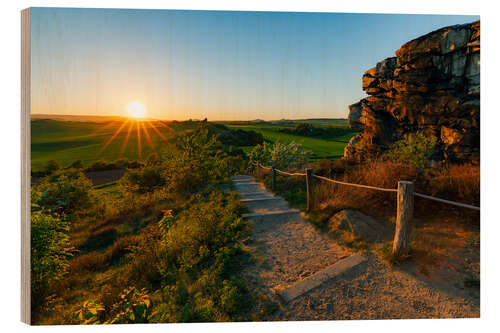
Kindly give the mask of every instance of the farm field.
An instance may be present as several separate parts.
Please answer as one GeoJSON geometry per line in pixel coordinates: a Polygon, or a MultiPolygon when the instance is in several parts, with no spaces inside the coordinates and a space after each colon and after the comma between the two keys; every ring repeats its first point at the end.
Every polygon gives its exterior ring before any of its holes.
{"type": "Polygon", "coordinates": [[[357,132],[348,130],[346,134],[337,137],[325,139],[323,138],[309,137],[281,132],[280,130],[286,128],[293,128],[300,123],[307,123],[319,127],[325,127],[330,126],[343,129],[348,129],[347,120],[343,119],[310,119],[302,120],[282,122],[250,123],[243,124],[227,123],[227,126],[234,129],[251,130],[262,134],[265,140],[275,143],[276,142],[287,144],[293,141],[300,144],[306,149],[312,151],[311,160],[327,159],[332,160],[338,159],[343,156],[344,148],[351,138],[357,134],[357,132]]]}

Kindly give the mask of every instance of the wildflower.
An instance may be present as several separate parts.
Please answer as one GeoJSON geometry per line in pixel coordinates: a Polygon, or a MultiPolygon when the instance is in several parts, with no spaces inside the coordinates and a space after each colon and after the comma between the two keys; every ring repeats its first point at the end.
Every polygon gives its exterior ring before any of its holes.
{"type": "Polygon", "coordinates": [[[165,215],[166,216],[172,216],[172,211],[171,209],[169,210],[161,210],[161,213],[162,211],[165,215]]]}

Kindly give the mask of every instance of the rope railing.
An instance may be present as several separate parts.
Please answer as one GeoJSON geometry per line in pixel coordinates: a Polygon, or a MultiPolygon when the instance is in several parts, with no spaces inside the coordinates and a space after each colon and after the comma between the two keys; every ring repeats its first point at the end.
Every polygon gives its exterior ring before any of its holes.
{"type": "MultiPolygon", "coordinates": [[[[291,173],[274,168],[274,170],[279,173],[284,175],[295,176],[306,176],[306,174],[304,173],[291,173]]],[[[272,170],[273,168],[272,166],[265,166],[257,162],[256,164],[257,166],[267,170],[272,170]]]]}
{"type": "Polygon", "coordinates": [[[415,192],[414,191],[414,195],[420,197],[427,199],[432,200],[443,203],[454,205],[460,207],[467,208],[475,210],[480,211],[480,207],[475,206],[467,204],[460,203],[443,199],[427,195],[415,192]]]}
{"type": "Polygon", "coordinates": [[[277,169],[275,169],[276,171],[277,172],[284,175],[295,176],[306,176],[306,174],[304,173],[291,173],[287,172],[277,169]]]}
{"type": "Polygon", "coordinates": [[[291,173],[277,169],[273,166],[269,167],[262,165],[256,161],[255,165],[264,169],[271,170],[271,185],[273,192],[276,185],[276,173],[292,176],[305,176],[307,200],[307,211],[310,211],[312,204],[312,196],[313,178],[337,184],[388,192],[397,192],[396,228],[393,243],[393,253],[398,256],[404,255],[408,255],[410,250],[410,238],[412,221],[414,208],[414,196],[464,208],[480,211],[480,207],[456,202],[414,192],[414,183],[409,181],[398,181],[398,189],[384,188],[360,184],[351,183],[340,181],[317,175],[312,173],[312,169],[308,168],[305,173],[291,173]]]}
{"type": "MultiPolygon", "coordinates": [[[[350,183],[336,180],[311,173],[312,177],[325,181],[337,184],[369,189],[382,191],[389,192],[398,192],[398,189],[384,188],[379,187],[360,184],[350,183]]],[[[413,195],[423,198],[439,202],[456,206],[475,210],[480,211],[480,207],[439,198],[415,192],[414,191],[413,195]]],[[[281,174],[292,176],[307,176],[307,173],[291,173],[287,172],[274,168],[275,171],[281,174]]],[[[256,163],[257,166],[271,171],[274,167],[269,167],[256,163]]]]}
{"type": "Polygon", "coordinates": [[[264,169],[270,170],[273,168],[271,167],[267,167],[259,164],[257,165],[264,169]]]}
{"type": "Polygon", "coordinates": [[[313,177],[326,181],[338,184],[356,187],[371,189],[376,190],[391,192],[397,192],[397,189],[384,188],[366,185],[360,184],[349,183],[336,180],[328,178],[314,174],[312,174],[313,177]]]}

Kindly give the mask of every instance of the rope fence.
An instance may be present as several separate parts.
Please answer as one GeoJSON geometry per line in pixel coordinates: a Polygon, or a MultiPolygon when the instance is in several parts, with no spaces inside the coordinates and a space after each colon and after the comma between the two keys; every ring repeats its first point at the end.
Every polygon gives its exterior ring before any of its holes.
{"type": "Polygon", "coordinates": [[[433,200],[439,202],[457,206],[460,207],[467,208],[475,210],[480,211],[480,207],[475,206],[467,204],[460,203],[443,199],[415,192],[414,195],[420,197],[427,199],[433,200]]]}
{"type": "Polygon", "coordinates": [[[284,175],[295,176],[306,176],[306,174],[304,173],[289,173],[284,171],[278,170],[280,169],[275,169],[276,171],[277,172],[284,175]]]}
{"type": "Polygon", "coordinates": [[[411,221],[413,217],[414,203],[414,196],[460,207],[480,211],[480,207],[475,206],[438,198],[420,193],[414,192],[414,183],[407,181],[398,181],[398,189],[384,188],[360,184],[351,183],[340,181],[317,175],[312,173],[312,169],[308,168],[305,173],[292,173],[277,169],[273,166],[264,166],[256,161],[255,166],[271,171],[272,175],[272,189],[274,192],[276,181],[276,173],[291,176],[306,176],[307,204],[307,211],[310,211],[312,204],[311,198],[312,188],[312,179],[315,178],[324,181],[337,184],[387,192],[397,192],[397,198],[396,230],[393,245],[393,253],[396,255],[408,255],[410,248],[411,221]]]}
{"type": "Polygon", "coordinates": [[[384,191],[389,192],[397,192],[397,189],[382,188],[378,187],[365,185],[359,184],[349,183],[336,180],[317,175],[313,174],[312,176],[318,179],[324,180],[325,181],[334,183],[344,185],[362,188],[384,191]]]}

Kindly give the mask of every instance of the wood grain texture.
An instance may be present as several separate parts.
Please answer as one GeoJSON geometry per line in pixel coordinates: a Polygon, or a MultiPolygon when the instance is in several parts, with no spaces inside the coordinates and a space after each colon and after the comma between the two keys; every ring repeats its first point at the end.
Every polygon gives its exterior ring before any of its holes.
{"type": "Polygon", "coordinates": [[[393,246],[393,253],[398,256],[408,254],[410,250],[410,243],[414,205],[414,183],[407,181],[401,181],[398,183],[397,206],[397,213],[396,228],[393,246]]]}
{"type": "Polygon", "coordinates": [[[31,267],[30,262],[31,244],[30,240],[31,236],[30,229],[30,117],[31,95],[31,63],[30,8],[21,11],[21,115],[21,213],[21,321],[27,324],[31,324],[31,284],[30,277],[31,267]]]}

